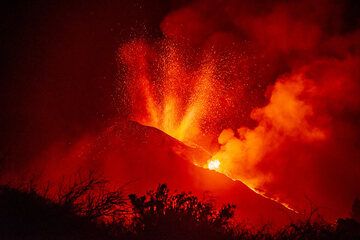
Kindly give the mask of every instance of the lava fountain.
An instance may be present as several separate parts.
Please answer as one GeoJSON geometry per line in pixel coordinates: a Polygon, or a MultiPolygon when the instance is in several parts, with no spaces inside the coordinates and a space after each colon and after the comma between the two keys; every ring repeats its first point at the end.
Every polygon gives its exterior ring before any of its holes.
{"type": "MultiPolygon", "coordinates": [[[[176,44],[166,41],[156,48],[144,41],[140,40],[129,43],[120,49],[121,59],[126,66],[126,81],[132,109],[131,114],[131,119],[143,125],[154,127],[162,131],[189,146],[195,147],[206,152],[211,156],[215,154],[216,158],[211,158],[204,162],[200,162],[196,158],[193,163],[198,166],[222,173],[234,180],[241,180],[257,193],[263,195],[260,191],[256,190],[256,185],[244,176],[233,175],[231,161],[223,162],[226,157],[221,155],[221,151],[217,153],[212,152],[211,145],[207,139],[214,139],[214,135],[219,133],[213,130],[211,122],[221,121],[223,117],[221,113],[225,110],[222,102],[228,93],[220,90],[225,88],[219,80],[219,70],[216,64],[218,56],[209,54],[205,52],[195,66],[186,66],[186,57],[176,44]]],[[[225,101],[230,101],[228,96],[225,101]]],[[[287,204],[283,205],[289,208],[287,204]]]]}
{"type": "Polygon", "coordinates": [[[222,98],[218,95],[221,94],[217,89],[218,82],[215,76],[215,72],[214,60],[209,56],[205,56],[196,67],[185,66],[183,56],[177,46],[170,43],[166,43],[157,51],[144,41],[135,41],[121,48],[120,54],[127,67],[127,85],[132,109],[130,118],[135,121],[147,126],[151,126],[159,129],[171,136],[189,145],[200,144],[206,137],[204,133],[209,131],[209,127],[205,126],[205,123],[211,121],[218,114],[222,98]]]}

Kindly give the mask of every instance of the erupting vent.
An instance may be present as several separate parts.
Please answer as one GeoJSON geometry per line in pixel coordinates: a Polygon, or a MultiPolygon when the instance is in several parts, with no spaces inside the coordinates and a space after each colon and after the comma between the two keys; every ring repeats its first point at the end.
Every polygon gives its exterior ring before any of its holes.
{"type": "Polygon", "coordinates": [[[342,192],[349,198],[344,202],[351,202],[356,195],[354,183],[348,179],[358,178],[354,161],[359,154],[357,139],[358,126],[351,118],[358,115],[360,86],[359,81],[359,31],[350,32],[336,28],[329,31],[330,26],[340,26],[338,7],[309,2],[267,2],[268,6],[250,7],[246,1],[223,1],[224,6],[218,7],[203,0],[169,14],[160,25],[165,37],[155,42],[138,39],[121,46],[119,53],[122,65],[125,69],[125,80],[131,111],[130,118],[142,124],[157,128],[188,145],[196,146],[208,152],[211,157],[203,162],[195,164],[224,174],[232,179],[241,181],[251,188],[270,197],[292,205],[307,208],[305,196],[319,200],[325,206],[329,202],[323,199],[330,199],[342,192]],[[343,186],[332,179],[344,179],[343,186]],[[333,186],[335,190],[327,191],[328,186],[333,186]],[[347,190],[353,193],[348,196],[347,190]],[[347,169],[353,169],[349,174],[347,169]]]}

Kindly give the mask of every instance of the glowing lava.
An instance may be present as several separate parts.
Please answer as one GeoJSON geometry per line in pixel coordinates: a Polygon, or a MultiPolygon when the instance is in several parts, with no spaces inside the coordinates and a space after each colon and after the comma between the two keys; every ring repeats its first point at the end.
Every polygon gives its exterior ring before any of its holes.
{"type": "Polygon", "coordinates": [[[208,161],[207,165],[208,169],[213,170],[218,170],[220,166],[221,162],[217,159],[212,159],[208,161]]]}
{"type": "Polygon", "coordinates": [[[218,78],[216,56],[205,52],[199,56],[195,63],[191,62],[187,58],[182,49],[174,43],[164,42],[159,50],[144,41],[135,41],[123,46],[120,50],[120,54],[122,62],[126,67],[126,75],[127,88],[131,110],[130,118],[135,121],[143,125],[154,127],[161,130],[171,136],[190,145],[194,143],[204,146],[201,140],[209,141],[206,131],[212,131],[214,126],[221,118],[219,117],[225,109],[223,101],[229,101],[222,91],[222,87],[218,78]]]}

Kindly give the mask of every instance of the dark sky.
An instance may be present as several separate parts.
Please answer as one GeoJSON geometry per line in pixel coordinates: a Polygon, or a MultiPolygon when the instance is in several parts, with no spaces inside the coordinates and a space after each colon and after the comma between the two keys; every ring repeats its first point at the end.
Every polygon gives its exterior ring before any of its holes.
{"type": "Polygon", "coordinates": [[[53,1],[1,1],[0,42],[1,65],[0,100],[1,113],[0,118],[1,147],[0,152],[1,162],[8,161],[14,167],[20,162],[31,158],[53,141],[75,138],[83,132],[100,127],[107,119],[119,114],[126,114],[126,109],[122,109],[120,104],[114,102],[122,96],[114,96],[115,82],[118,71],[116,59],[116,51],[121,43],[133,38],[144,36],[151,38],[161,37],[159,25],[163,17],[172,9],[181,6],[181,2],[158,0],[153,1],[138,0],[134,1],[71,1],[66,3],[53,1]]]}

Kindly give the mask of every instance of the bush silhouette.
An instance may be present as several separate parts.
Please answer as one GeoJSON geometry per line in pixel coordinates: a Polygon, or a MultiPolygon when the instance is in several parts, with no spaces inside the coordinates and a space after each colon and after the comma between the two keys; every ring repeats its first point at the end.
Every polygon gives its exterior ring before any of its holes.
{"type": "Polygon", "coordinates": [[[78,177],[74,183],[64,189],[60,188],[56,202],[63,207],[73,212],[74,214],[85,217],[89,220],[94,221],[102,220],[109,221],[107,220],[113,221],[121,219],[124,215],[126,202],[126,198],[120,189],[112,191],[108,191],[106,185],[108,181],[101,179],[95,177],[90,173],[86,178],[78,177]]]}
{"type": "Polygon", "coordinates": [[[320,220],[314,220],[310,218],[285,226],[276,232],[270,231],[265,227],[261,230],[251,231],[245,227],[231,225],[231,220],[234,214],[235,206],[228,204],[217,210],[210,202],[200,200],[190,193],[171,193],[165,184],[160,184],[157,189],[142,196],[132,194],[125,198],[120,188],[109,192],[106,186],[107,182],[90,175],[86,178],[80,178],[65,187],[60,187],[57,196],[48,197],[35,187],[25,188],[16,188],[4,185],[0,187],[0,239],[100,239],[104,240],[117,239],[146,240],[155,239],[159,240],[164,239],[174,240],[178,239],[235,240],[279,240],[292,239],[301,240],[360,239],[360,225],[356,218],[358,209],[358,200],[353,201],[352,218],[338,219],[337,224],[330,224],[320,220]]]}
{"type": "Polygon", "coordinates": [[[75,214],[67,209],[63,206],[53,202],[40,196],[34,192],[27,192],[21,191],[4,186],[0,187],[0,239],[104,239],[105,232],[98,228],[95,223],[84,217],[75,214]]]}
{"type": "Polygon", "coordinates": [[[165,184],[160,184],[156,191],[150,191],[145,196],[137,197],[135,194],[129,195],[133,210],[133,228],[140,238],[145,239],[217,239],[224,235],[228,222],[233,216],[235,206],[230,204],[225,206],[219,210],[215,210],[212,204],[208,202],[202,202],[196,197],[188,193],[181,193],[170,195],[169,190],[165,184]]]}
{"type": "Polygon", "coordinates": [[[125,199],[120,191],[108,192],[104,190],[105,181],[97,179],[90,175],[86,178],[82,179],[78,179],[72,184],[60,191],[57,198],[49,198],[44,195],[34,186],[27,188],[15,188],[8,186],[0,186],[0,239],[111,239],[108,229],[108,226],[104,224],[103,219],[111,216],[113,223],[115,219],[119,219],[119,212],[125,204],[125,199]]]}

